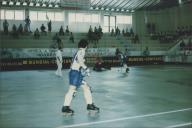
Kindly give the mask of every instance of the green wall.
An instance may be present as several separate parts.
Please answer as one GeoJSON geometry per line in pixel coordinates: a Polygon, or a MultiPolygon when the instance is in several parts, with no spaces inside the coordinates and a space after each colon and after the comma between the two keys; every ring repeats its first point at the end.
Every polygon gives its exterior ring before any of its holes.
{"type": "Polygon", "coordinates": [[[150,23],[154,23],[156,26],[156,31],[170,31],[177,30],[175,29],[179,26],[187,26],[192,25],[192,3],[188,4],[182,5],[175,7],[158,10],[148,11],[136,11],[133,15],[133,25],[135,32],[139,34],[140,35],[146,35],[146,25],[145,23],[147,18],[147,22],[150,23]]]}

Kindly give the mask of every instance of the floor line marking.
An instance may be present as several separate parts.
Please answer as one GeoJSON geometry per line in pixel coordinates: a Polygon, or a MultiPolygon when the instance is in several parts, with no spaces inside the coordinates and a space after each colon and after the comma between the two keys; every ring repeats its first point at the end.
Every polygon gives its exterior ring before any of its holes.
{"type": "Polygon", "coordinates": [[[179,124],[166,127],[167,128],[175,128],[185,126],[192,125],[192,123],[185,123],[183,124],[179,124]]]}
{"type": "Polygon", "coordinates": [[[89,125],[100,124],[114,122],[126,120],[138,118],[148,117],[162,115],[166,114],[175,113],[179,112],[192,110],[192,108],[185,108],[187,109],[182,109],[169,111],[156,113],[142,115],[127,117],[120,118],[107,120],[100,121],[90,122],[77,124],[69,125],[63,125],[56,128],[68,128],[72,127],[87,126],[89,125]]]}

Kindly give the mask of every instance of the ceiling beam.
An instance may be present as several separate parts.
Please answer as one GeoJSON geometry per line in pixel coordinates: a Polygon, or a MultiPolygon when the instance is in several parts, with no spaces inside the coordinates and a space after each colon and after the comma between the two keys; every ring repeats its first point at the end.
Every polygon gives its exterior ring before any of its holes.
{"type": "Polygon", "coordinates": [[[99,0],[100,1],[96,2],[98,3],[93,6],[98,6],[98,4],[103,0],[99,0]]]}
{"type": "MultiPolygon", "coordinates": [[[[124,0],[116,6],[116,8],[123,4],[123,3],[127,1],[125,0],[124,0]]],[[[121,9],[123,9],[122,7],[121,9]]]]}
{"type": "Polygon", "coordinates": [[[136,2],[138,1],[132,0],[132,2],[128,5],[123,8],[131,9],[129,8],[133,6],[132,5],[136,2]]]}
{"type": "Polygon", "coordinates": [[[125,8],[125,6],[129,3],[133,1],[130,0],[127,2],[122,6],[119,8],[125,8]]]}

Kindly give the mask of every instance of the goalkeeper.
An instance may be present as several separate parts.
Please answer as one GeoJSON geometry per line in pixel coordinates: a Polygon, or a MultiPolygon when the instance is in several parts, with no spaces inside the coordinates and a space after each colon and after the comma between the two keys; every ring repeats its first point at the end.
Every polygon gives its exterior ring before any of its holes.
{"type": "Polygon", "coordinates": [[[85,99],[87,104],[87,109],[88,111],[92,110],[95,111],[99,111],[99,108],[94,105],[92,100],[92,96],[90,88],[87,82],[83,79],[84,77],[89,75],[89,70],[85,64],[84,61],[85,63],[84,55],[85,57],[85,51],[87,47],[88,43],[85,39],[81,39],[79,43],[78,44],[78,50],[74,56],[73,57],[70,69],[69,76],[69,81],[70,85],[68,91],[65,96],[64,101],[63,107],[62,108],[62,112],[65,114],[71,114],[71,116],[74,112],[70,107],[72,99],[77,88],[82,87],[84,94],[85,99]]]}

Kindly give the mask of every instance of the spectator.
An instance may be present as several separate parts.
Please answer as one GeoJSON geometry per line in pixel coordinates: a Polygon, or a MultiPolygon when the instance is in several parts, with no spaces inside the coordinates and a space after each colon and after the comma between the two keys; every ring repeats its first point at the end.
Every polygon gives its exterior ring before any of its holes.
{"type": "Polygon", "coordinates": [[[69,40],[73,42],[71,43],[74,43],[74,37],[72,32],[70,32],[70,35],[69,40]]]}
{"type": "Polygon", "coordinates": [[[184,50],[186,45],[185,44],[184,40],[182,39],[181,43],[180,44],[180,50],[184,50]]]}
{"type": "Polygon", "coordinates": [[[55,41],[59,38],[59,36],[57,32],[53,37],[52,40],[55,41]]]}
{"type": "Polygon", "coordinates": [[[37,27],[34,33],[34,39],[39,39],[40,38],[40,34],[38,29],[37,27]]]}
{"type": "Polygon", "coordinates": [[[45,31],[46,29],[46,28],[43,23],[40,28],[42,33],[44,33],[46,36],[47,32],[45,31]]]}
{"type": "Polygon", "coordinates": [[[98,30],[99,36],[99,38],[100,40],[103,34],[101,26],[99,26],[98,30]]]}
{"type": "Polygon", "coordinates": [[[116,36],[119,36],[120,35],[120,31],[118,27],[117,26],[115,33],[116,36]]]}
{"type": "Polygon", "coordinates": [[[125,36],[125,30],[123,28],[122,33],[122,35],[125,36]]]}
{"type": "Polygon", "coordinates": [[[147,46],[143,52],[144,57],[145,56],[149,56],[150,54],[150,52],[147,46]]]}
{"type": "Polygon", "coordinates": [[[6,19],[5,19],[3,23],[4,32],[7,36],[8,33],[8,30],[9,24],[6,19]]]}
{"type": "Polygon", "coordinates": [[[14,38],[17,38],[18,37],[17,28],[15,24],[13,24],[12,30],[12,34],[14,38]]]}
{"type": "Polygon", "coordinates": [[[111,32],[111,36],[114,36],[114,29],[112,28],[111,32]]]}
{"type": "Polygon", "coordinates": [[[64,36],[64,31],[63,26],[61,26],[59,31],[59,35],[62,36],[64,36]]]}
{"type": "Polygon", "coordinates": [[[70,33],[68,26],[66,26],[66,31],[65,31],[67,35],[69,35],[69,31],[70,33]]]}
{"type": "Polygon", "coordinates": [[[116,48],[115,56],[118,57],[118,55],[122,52],[118,49],[120,48],[116,48]]]}
{"type": "Polygon", "coordinates": [[[136,34],[134,38],[135,43],[139,43],[139,38],[137,34],[136,34]]]}
{"type": "Polygon", "coordinates": [[[190,37],[187,45],[188,49],[188,50],[192,50],[192,44],[191,39],[190,37]]]}
{"type": "Polygon", "coordinates": [[[25,20],[25,24],[27,29],[27,32],[31,32],[30,25],[31,21],[28,15],[25,20]]]}
{"type": "Polygon", "coordinates": [[[47,25],[48,25],[48,32],[51,32],[52,30],[52,24],[51,20],[50,20],[47,25]]]}
{"type": "Polygon", "coordinates": [[[88,33],[88,37],[89,41],[92,40],[92,36],[93,32],[91,25],[90,25],[88,33]]]}
{"type": "Polygon", "coordinates": [[[19,34],[23,34],[23,28],[22,24],[20,24],[18,30],[19,34]]]}

